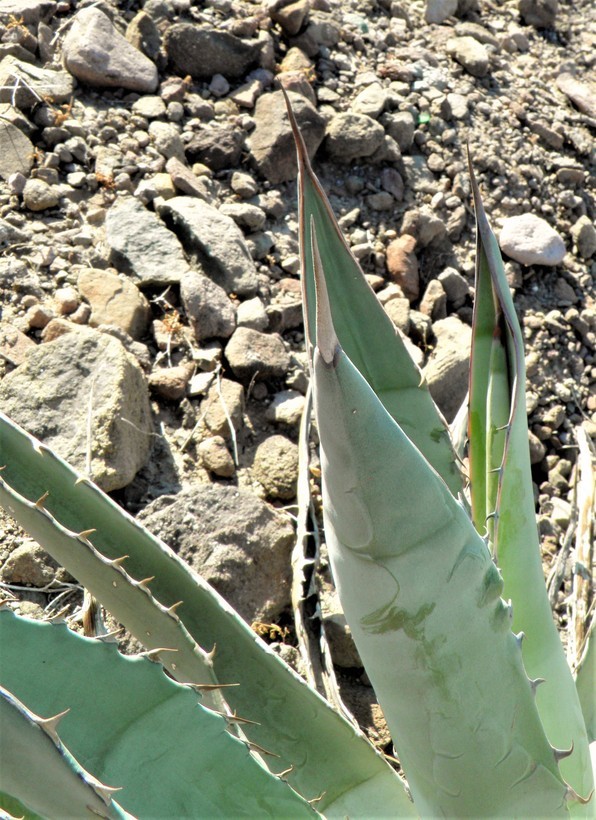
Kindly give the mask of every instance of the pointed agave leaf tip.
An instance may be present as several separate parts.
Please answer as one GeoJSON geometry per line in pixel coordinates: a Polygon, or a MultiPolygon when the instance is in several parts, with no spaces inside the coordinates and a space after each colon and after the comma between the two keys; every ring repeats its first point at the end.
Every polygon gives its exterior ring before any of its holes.
{"type": "Polygon", "coordinates": [[[282,84],[280,82],[280,89],[284,97],[286,105],[288,117],[293,134],[297,153],[298,165],[299,169],[302,165],[309,166],[309,162],[308,155],[304,139],[297,123],[289,98],[289,96],[282,84]]]}
{"type": "Polygon", "coordinates": [[[325,363],[331,366],[339,349],[339,345],[333,324],[328,294],[316,236],[316,228],[313,217],[311,215],[311,237],[316,297],[316,344],[325,363]]]}

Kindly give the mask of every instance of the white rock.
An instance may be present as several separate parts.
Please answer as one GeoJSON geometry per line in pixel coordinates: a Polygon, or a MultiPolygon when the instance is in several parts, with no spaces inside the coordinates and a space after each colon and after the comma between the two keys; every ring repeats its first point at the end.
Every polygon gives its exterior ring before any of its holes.
{"type": "Polygon", "coordinates": [[[566,252],[565,244],[562,238],[545,220],[531,213],[528,213],[506,219],[503,225],[499,239],[501,250],[514,260],[525,265],[534,265],[557,266],[563,259],[566,252]]]}

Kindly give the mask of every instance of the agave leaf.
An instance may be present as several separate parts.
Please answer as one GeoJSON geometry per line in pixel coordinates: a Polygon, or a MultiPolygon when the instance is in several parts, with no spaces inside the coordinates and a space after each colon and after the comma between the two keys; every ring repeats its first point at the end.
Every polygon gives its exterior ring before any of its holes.
{"type": "MultiPolygon", "coordinates": [[[[80,542],[71,535],[95,527],[88,539],[107,562],[129,555],[124,565],[129,576],[138,580],[155,575],[150,587],[155,600],[165,609],[183,600],[176,612],[187,632],[199,646],[210,649],[217,646],[212,662],[217,681],[243,684],[226,690],[226,701],[235,712],[258,723],[243,730],[250,740],[279,756],[269,759],[276,772],[293,767],[287,778],[290,784],[309,799],[322,796],[316,807],[330,817],[351,814],[351,800],[368,803],[369,816],[383,816],[389,799],[396,807],[396,816],[416,816],[399,778],[368,742],[274,654],[206,582],[88,480],[84,480],[61,459],[0,413],[0,502],[20,524],[74,575],[81,569],[80,542]],[[41,507],[34,504],[50,490],[41,507]]],[[[98,561],[82,581],[100,601],[103,582],[98,576],[108,563],[98,561]]],[[[163,661],[175,678],[180,666],[164,652],[163,661]]],[[[118,593],[127,603],[131,586],[123,583],[118,593]]],[[[124,616],[134,608],[126,605],[121,622],[130,629],[130,619],[124,616]]],[[[190,651],[180,646],[177,655],[190,651]]]]}
{"type": "Polygon", "coordinates": [[[22,801],[34,812],[57,817],[78,817],[131,818],[111,797],[111,790],[98,781],[75,760],[59,739],[50,720],[41,718],[30,710],[8,690],[0,685],[0,810],[18,810],[22,801]],[[5,801],[4,796],[9,793],[18,797],[10,797],[5,801]]]}
{"type": "MultiPolygon", "coordinates": [[[[243,743],[228,733],[225,719],[199,705],[196,693],[164,676],[161,666],[142,657],[132,658],[121,655],[114,644],[84,638],[59,625],[19,618],[7,610],[0,612],[0,632],[3,650],[2,684],[42,715],[69,708],[59,728],[61,738],[76,758],[100,780],[123,787],[116,795],[124,808],[140,817],[228,817],[243,814],[256,817],[314,817],[317,813],[285,783],[261,766],[243,743]]],[[[29,768],[31,745],[26,746],[24,756],[12,761],[23,776],[28,776],[26,791],[16,795],[25,802],[31,793],[33,772],[29,768]]],[[[45,795],[70,794],[72,787],[46,772],[44,783],[45,795]]],[[[72,810],[54,816],[86,816],[86,812],[72,810]]],[[[49,808],[43,804],[34,808],[44,815],[49,808]]],[[[14,787],[14,771],[11,780],[2,787],[14,787]]],[[[8,742],[4,748],[10,758],[11,750],[8,742]]]]}
{"type": "Polygon", "coordinates": [[[311,246],[311,220],[317,227],[318,243],[331,300],[331,309],[337,334],[343,347],[388,411],[399,423],[456,495],[462,491],[462,481],[445,423],[434,402],[418,368],[405,347],[400,335],[380,304],[343,237],[327,198],[311,167],[305,146],[286,95],[288,110],[297,148],[299,172],[299,212],[303,299],[305,306],[305,327],[310,346],[316,345],[316,331],[314,311],[314,273],[311,246]],[[374,328],[374,333],[369,333],[368,328],[374,328]]]}
{"type": "Polygon", "coordinates": [[[508,286],[497,242],[488,224],[473,171],[470,167],[477,222],[477,273],[470,390],[470,473],[473,520],[480,533],[488,529],[490,546],[504,579],[504,597],[511,600],[513,607],[513,630],[525,633],[522,656],[529,677],[546,679],[537,694],[537,704],[546,733],[553,745],[561,749],[574,748],[573,754],[561,762],[561,771],[574,790],[583,797],[590,795],[593,785],[587,736],[577,692],[553,619],[544,581],[534,507],[525,404],[525,366],[522,334],[508,286]]]}
{"type": "Polygon", "coordinates": [[[541,724],[532,689],[523,669],[520,643],[510,631],[511,611],[501,598],[502,581],[487,548],[463,508],[390,415],[342,349],[336,337],[316,244],[313,240],[317,293],[317,348],[314,355],[314,391],[321,450],[326,539],[336,584],[352,633],[387,720],[416,805],[422,816],[565,816],[566,787],[541,724]]]}
{"type": "Polygon", "coordinates": [[[596,613],[588,630],[584,651],[576,675],[576,684],[590,744],[596,741],[596,651],[596,613]]]}

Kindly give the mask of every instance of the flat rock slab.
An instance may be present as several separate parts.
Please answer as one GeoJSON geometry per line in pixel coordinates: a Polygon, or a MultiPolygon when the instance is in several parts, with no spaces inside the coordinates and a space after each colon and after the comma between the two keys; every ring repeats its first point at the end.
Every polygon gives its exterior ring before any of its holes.
{"type": "Polygon", "coordinates": [[[34,146],[28,137],[16,126],[0,118],[0,177],[6,180],[15,173],[20,173],[27,177],[33,164],[34,146]]]}
{"type": "Polygon", "coordinates": [[[151,315],[149,303],[133,282],[110,271],[89,268],[81,271],[77,282],[79,291],[91,307],[90,326],[95,327],[103,324],[114,325],[125,331],[134,339],[140,339],[146,331],[151,315]]]}
{"type": "Polygon", "coordinates": [[[272,623],[290,603],[290,562],[294,533],[288,518],[251,494],[232,487],[209,485],[187,488],[175,496],[162,496],[147,506],[138,516],[139,521],[168,545],[219,592],[250,623],[256,620],[272,623]]]}
{"type": "Polygon", "coordinates": [[[553,228],[543,219],[530,212],[505,219],[499,238],[499,243],[501,250],[514,260],[524,265],[536,265],[555,266],[561,263],[566,253],[565,243],[557,231],[553,228]]]}
{"type": "Polygon", "coordinates": [[[82,329],[62,335],[52,342],[39,345],[28,354],[25,362],[4,377],[0,383],[0,408],[15,421],[54,450],[82,474],[88,475],[88,461],[92,479],[106,492],[126,487],[146,462],[150,451],[152,430],[148,390],[144,376],[137,362],[114,337],[89,329],[82,329]]]}
{"type": "Polygon", "coordinates": [[[42,68],[9,55],[2,59],[0,66],[0,103],[13,103],[19,108],[30,108],[39,103],[40,98],[48,102],[57,104],[68,103],[73,96],[74,88],[74,82],[72,76],[66,71],[56,69],[42,68]]]}
{"type": "Polygon", "coordinates": [[[176,72],[182,75],[189,75],[197,79],[211,79],[215,73],[231,79],[241,79],[258,59],[262,46],[261,41],[241,39],[227,32],[211,28],[199,28],[193,23],[178,23],[168,27],[164,40],[164,48],[171,64],[176,72]]]}
{"type": "MultiPolygon", "coordinates": [[[[231,218],[222,214],[219,210],[196,198],[179,196],[160,203],[156,209],[165,222],[179,237],[188,253],[196,259],[205,274],[228,293],[234,293],[244,297],[253,296],[257,288],[257,275],[255,265],[242,232],[231,218]]],[[[162,258],[167,258],[165,252],[162,258]]]]}
{"type": "Polygon", "coordinates": [[[116,202],[109,211],[106,218],[106,240],[111,250],[110,260],[118,269],[131,275],[139,287],[162,286],[179,283],[182,275],[190,269],[179,241],[176,237],[153,212],[148,211],[140,201],[132,197],[126,197],[116,202]]]}
{"type": "Polygon", "coordinates": [[[117,31],[108,17],[97,8],[89,7],[78,12],[64,42],[63,49],[64,64],[68,71],[79,80],[90,85],[105,88],[115,87],[127,89],[141,93],[150,93],[156,90],[158,83],[158,74],[156,66],[141,52],[134,47],[117,31]]]}

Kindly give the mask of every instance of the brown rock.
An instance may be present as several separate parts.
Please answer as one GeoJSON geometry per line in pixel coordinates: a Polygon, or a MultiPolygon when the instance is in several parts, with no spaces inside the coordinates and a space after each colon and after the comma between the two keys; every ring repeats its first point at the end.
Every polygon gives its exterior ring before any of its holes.
{"type": "Polygon", "coordinates": [[[232,457],[227,447],[224,439],[220,436],[212,436],[200,442],[197,449],[203,466],[205,469],[221,477],[228,478],[232,477],[235,473],[235,465],[232,457]]]}
{"type": "Polygon", "coordinates": [[[282,435],[273,435],[268,438],[257,447],[253,464],[253,476],[263,487],[267,495],[272,498],[290,499],[295,497],[298,474],[298,446],[282,435]]]}
{"type": "Polygon", "coordinates": [[[447,317],[447,296],[441,283],[437,278],[429,281],[419,307],[420,312],[430,317],[433,322],[447,317]]]}
{"type": "Polygon", "coordinates": [[[191,364],[186,364],[164,368],[156,368],[149,376],[148,381],[150,389],[166,400],[175,401],[180,399],[185,395],[187,386],[195,367],[191,364]]]}
{"type": "Polygon", "coordinates": [[[408,234],[404,234],[391,242],[387,248],[386,258],[388,271],[393,281],[401,287],[405,296],[412,302],[419,298],[420,286],[418,264],[415,252],[416,238],[408,234]]]}
{"type": "Polygon", "coordinates": [[[11,363],[16,366],[24,362],[28,351],[34,349],[36,346],[35,342],[13,325],[6,321],[0,322],[0,355],[11,363]]]}
{"type": "Polygon", "coordinates": [[[79,274],[78,287],[81,294],[89,303],[91,307],[90,325],[95,327],[104,324],[114,325],[123,329],[134,339],[139,339],[146,331],[151,315],[149,304],[134,283],[109,271],[97,269],[86,269],[79,274]]]}

